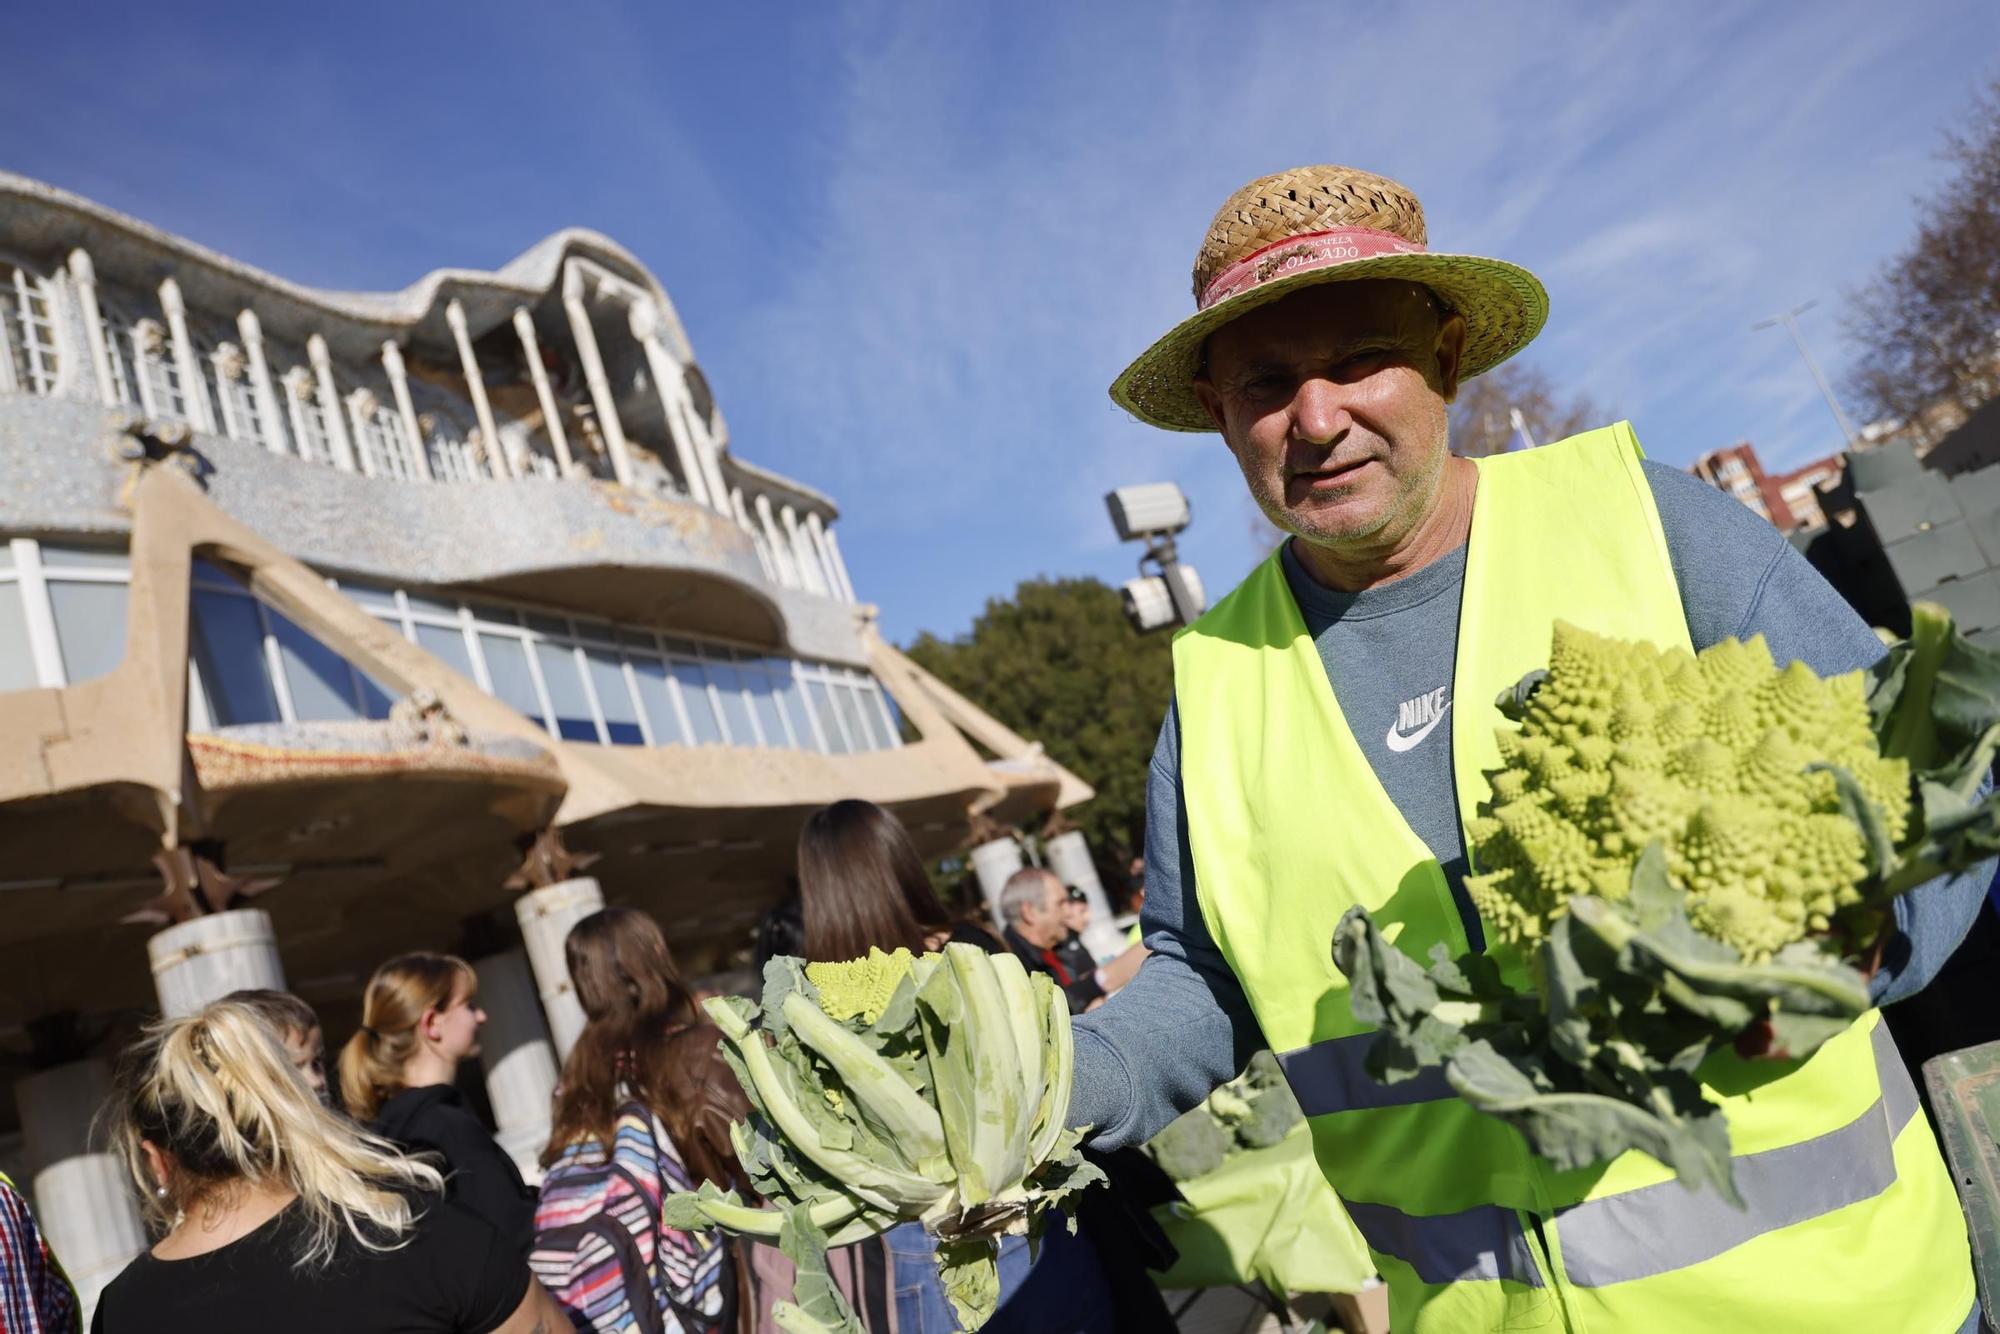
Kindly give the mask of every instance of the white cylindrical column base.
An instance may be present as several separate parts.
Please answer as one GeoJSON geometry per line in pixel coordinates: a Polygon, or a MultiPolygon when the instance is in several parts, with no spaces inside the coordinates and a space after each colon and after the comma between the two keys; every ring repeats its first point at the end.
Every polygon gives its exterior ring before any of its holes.
{"type": "Polygon", "coordinates": [[[558,1070],[553,1046],[541,1007],[534,977],[524,950],[514,950],[479,960],[474,965],[479,981],[479,1003],[488,1017],[481,1033],[481,1055],[486,1087],[497,1125],[496,1138],[531,1184],[540,1182],[540,1156],[549,1138],[552,1101],[558,1070]]]}
{"type": "Polygon", "coordinates": [[[595,878],[578,877],[526,893],[516,903],[517,916],[558,1061],[565,1060],[585,1022],[567,972],[564,950],[565,937],[576,922],[604,907],[602,890],[595,878]]]}
{"type": "Polygon", "coordinates": [[[99,1293],[147,1243],[127,1172],[117,1157],[91,1144],[91,1126],[110,1094],[111,1074],[108,1062],[93,1059],[57,1067],[19,1080],[15,1088],[38,1223],[49,1245],[78,1290],[87,1327],[99,1293]]]}
{"type": "Polygon", "coordinates": [[[997,927],[1006,926],[998,909],[1001,892],[1010,876],[1024,866],[1021,848],[1012,838],[999,838],[977,846],[971,850],[970,857],[976,877],[987,903],[990,918],[997,927]]]}
{"type": "Polygon", "coordinates": [[[169,1018],[193,1012],[234,991],[244,989],[284,989],[285,983],[271,918],[260,909],[240,909],[191,919],[156,933],[148,942],[148,953],[163,1014],[169,1018]]]}
{"type": "Polygon", "coordinates": [[[1113,914],[1095,867],[1087,841],[1080,830],[1072,830],[1045,841],[1044,848],[1048,866],[1066,885],[1082,888],[1090,908],[1090,921],[1083,934],[1083,941],[1093,958],[1102,963],[1119,954],[1125,947],[1124,935],[1113,924],[1113,914]]]}

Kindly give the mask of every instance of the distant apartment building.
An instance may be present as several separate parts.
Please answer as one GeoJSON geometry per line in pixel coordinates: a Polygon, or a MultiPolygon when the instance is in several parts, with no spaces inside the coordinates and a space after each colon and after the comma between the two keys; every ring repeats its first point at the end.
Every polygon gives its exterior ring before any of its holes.
{"type": "Polygon", "coordinates": [[[1696,476],[1731,495],[1784,532],[1821,527],[1828,522],[1818,499],[1817,486],[1840,477],[1843,465],[1841,455],[1826,456],[1785,474],[1766,474],[1753,444],[1743,442],[1704,454],[1689,470],[1696,476]]]}

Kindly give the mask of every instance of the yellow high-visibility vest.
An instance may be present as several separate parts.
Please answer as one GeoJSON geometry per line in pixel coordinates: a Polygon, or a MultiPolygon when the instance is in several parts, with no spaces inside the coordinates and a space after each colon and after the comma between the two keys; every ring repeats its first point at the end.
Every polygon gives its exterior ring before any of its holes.
{"type": "MultiPolygon", "coordinates": [[[[1399,948],[1421,960],[1436,941],[1464,953],[1467,933],[1440,866],[1388,797],[1344,718],[1275,553],[1174,644],[1181,769],[1199,907],[1310,1119],[1319,1164],[1354,1218],[1390,1287],[1392,1323],[1399,1334],[1460,1334],[1497,1329],[1656,1334],[1802,1334],[1840,1328],[1946,1333],[1957,1330],[1975,1299],[1966,1232],[1948,1174],[1886,1027],[1872,1010],[1804,1062],[1743,1061],[1726,1052],[1701,1067],[1706,1092],[1725,1109],[1745,1210],[1682,1186],[1652,1157],[1633,1151],[1594,1169],[1557,1173],[1514,1129],[1459,1100],[1438,1076],[1380,1086],[1363,1071],[1371,1035],[1355,1020],[1329,947],[1336,922],[1352,904],[1364,904],[1399,948]]],[[[1465,571],[1449,725],[1461,820],[1484,798],[1483,771],[1498,767],[1496,695],[1545,660],[1558,616],[1601,634],[1689,646],[1680,595],[1636,439],[1624,423],[1539,449],[1481,460],[1465,571]]]]}

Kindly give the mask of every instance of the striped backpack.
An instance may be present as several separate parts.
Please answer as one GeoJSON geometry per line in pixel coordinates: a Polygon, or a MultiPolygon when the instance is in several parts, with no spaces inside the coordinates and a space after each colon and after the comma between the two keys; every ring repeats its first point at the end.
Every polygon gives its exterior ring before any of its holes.
{"type": "Polygon", "coordinates": [[[573,1145],[546,1171],[535,1216],[535,1242],[529,1258],[531,1270],[569,1316],[573,1329],[607,1334],[726,1334],[736,1326],[735,1274],[728,1243],[717,1237],[661,1227],[658,1216],[664,1195],[694,1187],[659,1119],[636,1100],[620,1106],[610,1156],[596,1143],[573,1145]]]}

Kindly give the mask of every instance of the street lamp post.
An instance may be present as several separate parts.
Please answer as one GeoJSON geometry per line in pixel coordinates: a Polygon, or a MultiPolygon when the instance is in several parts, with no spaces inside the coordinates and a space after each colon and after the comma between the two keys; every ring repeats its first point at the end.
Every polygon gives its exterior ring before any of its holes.
{"type": "Polygon", "coordinates": [[[1832,388],[1810,351],[1797,324],[1796,317],[1816,307],[1816,298],[1783,313],[1752,324],[1752,331],[1758,331],[1781,324],[1787,329],[1839,426],[1846,446],[1851,450],[1856,442],[1856,432],[1838,401],[1832,388]]]}

